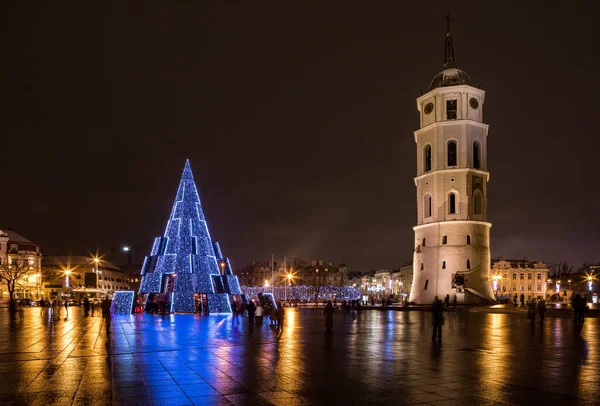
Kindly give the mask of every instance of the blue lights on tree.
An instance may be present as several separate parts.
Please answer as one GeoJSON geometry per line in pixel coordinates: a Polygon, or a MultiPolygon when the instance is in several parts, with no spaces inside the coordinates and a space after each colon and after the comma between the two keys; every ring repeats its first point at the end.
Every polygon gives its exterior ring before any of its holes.
{"type": "Polygon", "coordinates": [[[131,314],[133,311],[133,307],[135,295],[135,291],[116,291],[113,296],[112,301],[114,305],[115,313],[118,314],[131,314]]]}
{"type": "Polygon", "coordinates": [[[155,239],[150,256],[146,257],[142,269],[142,280],[139,293],[169,293],[172,312],[195,312],[194,293],[207,294],[210,312],[231,313],[231,295],[241,293],[238,280],[233,274],[228,260],[223,258],[218,243],[211,240],[207,225],[189,162],[187,160],[164,235],[155,239]],[[220,264],[226,265],[221,267],[224,274],[221,275],[220,264]]]}

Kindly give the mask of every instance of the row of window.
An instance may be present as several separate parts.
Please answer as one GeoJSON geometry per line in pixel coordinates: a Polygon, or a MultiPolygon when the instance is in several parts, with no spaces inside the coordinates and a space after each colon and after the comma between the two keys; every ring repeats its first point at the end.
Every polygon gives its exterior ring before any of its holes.
{"type": "Polygon", "coordinates": [[[100,288],[108,290],[128,290],[129,288],[130,287],[124,286],[116,286],[106,285],[102,285],[98,287],[100,288]]]}
{"type": "MultiPolygon", "coordinates": [[[[526,275],[528,280],[532,280],[533,279],[533,275],[531,273],[526,275]]],[[[519,278],[520,280],[524,280],[525,278],[525,274],[521,273],[519,278]]],[[[517,279],[517,274],[515,273],[512,274],[512,279],[515,280],[517,279]]],[[[537,274],[537,279],[540,280],[542,279],[542,274],[540,273],[537,274]]],[[[505,274],[504,273],[503,278],[505,278],[508,276],[505,274]]]]}
{"type": "MultiPolygon", "coordinates": [[[[457,141],[453,140],[449,140],[447,144],[447,167],[457,166],[458,158],[458,154],[457,141]]],[[[423,168],[424,172],[428,172],[432,170],[432,148],[431,144],[427,144],[424,148],[423,168]]],[[[474,141],[472,146],[473,156],[473,168],[477,169],[481,169],[481,159],[480,150],[481,150],[479,141],[474,141]]]]}
{"type": "MultiPolygon", "coordinates": [[[[480,190],[476,189],[473,194],[473,213],[476,215],[482,215],[482,194],[480,190]]],[[[456,192],[450,192],[448,195],[448,214],[458,214],[457,205],[457,196],[458,196],[456,192]]],[[[424,210],[425,208],[424,217],[426,218],[432,216],[432,196],[429,194],[424,194],[424,210]]]]}
{"type": "MultiPolygon", "coordinates": [[[[442,244],[445,245],[448,243],[448,236],[446,235],[445,234],[442,238],[442,244]]],[[[466,244],[471,244],[471,235],[467,235],[466,238],[466,244]]],[[[426,245],[426,238],[423,238],[422,241],[422,246],[425,247],[426,245]]]]}
{"type": "MultiPolygon", "coordinates": [[[[467,259],[466,265],[466,269],[471,269],[471,266],[470,259],[467,259]]],[[[442,261],[442,269],[446,269],[446,261],[442,261]]],[[[424,263],[421,263],[420,269],[423,271],[424,269],[424,263]]]]}

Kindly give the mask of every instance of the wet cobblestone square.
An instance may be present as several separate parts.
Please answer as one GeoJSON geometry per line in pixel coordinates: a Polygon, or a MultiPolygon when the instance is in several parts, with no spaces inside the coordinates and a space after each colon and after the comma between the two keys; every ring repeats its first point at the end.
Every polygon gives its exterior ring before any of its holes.
{"type": "Polygon", "coordinates": [[[442,342],[432,341],[430,316],[428,312],[368,311],[335,314],[334,332],[325,333],[321,311],[288,309],[283,332],[277,332],[267,325],[250,327],[246,316],[236,326],[230,316],[177,315],[164,317],[148,315],[121,315],[113,318],[112,334],[106,336],[99,317],[85,317],[81,308],[71,308],[68,317],[55,322],[48,321],[38,308],[27,308],[23,321],[9,322],[7,309],[0,309],[2,336],[0,343],[0,403],[19,405],[209,405],[213,404],[256,405],[387,404],[484,405],[540,404],[583,405],[600,404],[600,345],[599,319],[588,319],[579,332],[568,317],[547,317],[544,325],[531,325],[520,314],[498,314],[462,312],[447,313],[442,342]]]}

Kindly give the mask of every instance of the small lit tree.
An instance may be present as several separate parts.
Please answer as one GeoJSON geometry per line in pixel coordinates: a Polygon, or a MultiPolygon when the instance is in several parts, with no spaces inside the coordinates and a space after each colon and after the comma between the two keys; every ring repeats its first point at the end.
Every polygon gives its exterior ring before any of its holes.
{"type": "Polygon", "coordinates": [[[6,263],[3,261],[0,265],[0,282],[5,283],[7,286],[9,294],[9,310],[11,319],[16,318],[16,314],[17,306],[14,300],[14,294],[18,283],[25,277],[29,275],[32,271],[28,261],[25,259],[12,259],[10,263],[6,263]]]}

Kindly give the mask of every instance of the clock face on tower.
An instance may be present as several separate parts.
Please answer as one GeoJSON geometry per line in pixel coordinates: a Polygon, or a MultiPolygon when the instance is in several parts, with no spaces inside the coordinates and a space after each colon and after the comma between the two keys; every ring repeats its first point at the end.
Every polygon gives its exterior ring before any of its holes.
{"type": "Polygon", "coordinates": [[[434,106],[433,103],[429,103],[425,106],[424,110],[425,114],[430,114],[433,110],[434,106]]]}
{"type": "Polygon", "coordinates": [[[479,104],[477,99],[475,98],[471,98],[469,102],[471,107],[474,109],[477,109],[479,104]]]}

